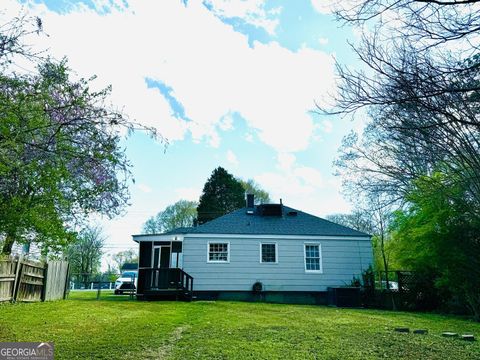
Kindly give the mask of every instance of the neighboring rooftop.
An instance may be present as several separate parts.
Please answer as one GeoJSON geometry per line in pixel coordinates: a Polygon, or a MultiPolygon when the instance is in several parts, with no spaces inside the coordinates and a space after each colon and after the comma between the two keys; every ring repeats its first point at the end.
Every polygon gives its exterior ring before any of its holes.
{"type": "Polygon", "coordinates": [[[162,235],[169,235],[180,234],[184,234],[192,232],[193,229],[196,229],[193,227],[181,227],[162,233],[162,235]]]}
{"type": "Polygon", "coordinates": [[[121,267],[121,271],[132,270],[137,270],[138,268],[138,263],[124,263],[121,267]]]}

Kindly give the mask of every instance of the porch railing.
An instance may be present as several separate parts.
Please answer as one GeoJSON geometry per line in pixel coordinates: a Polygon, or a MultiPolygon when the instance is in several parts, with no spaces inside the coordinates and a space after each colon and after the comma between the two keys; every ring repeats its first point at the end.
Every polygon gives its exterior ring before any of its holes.
{"type": "Polygon", "coordinates": [[[182,290],[190,292],[193,292],[193,277],[181,269],[177,268],[144,268],[142,270],[144,277],[144,290],[182,290]]]}

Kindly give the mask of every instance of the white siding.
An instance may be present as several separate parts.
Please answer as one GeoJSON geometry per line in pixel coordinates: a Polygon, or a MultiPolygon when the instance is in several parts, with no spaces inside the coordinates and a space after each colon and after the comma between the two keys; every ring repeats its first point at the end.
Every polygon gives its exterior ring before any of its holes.
{"type": "Polygon", "coordinates": [[[249,292],[256,281],[262,282],[266,291],[325,291],[326,287],[348,285],[354,276],[359,277],[363,269],[367,268],[372,260],[372,252],[370,240],[320,239],[277,239],[219,237],[211,238],[205,237],[199,238],[186,235],[183,244],[183,260],[184,270],[194,277],[194,291],[240,290],[249,292]],[[304,243],[317,243],[321,244],[323,273],[306,273],[304,263],[304,243]],[[207,263],[207,245],[209,241],[230,242],[230,263],[207,263]],[[278,263],[260,263],[260,250],[259,243],[275,241],[278,247],[278,263]]]}

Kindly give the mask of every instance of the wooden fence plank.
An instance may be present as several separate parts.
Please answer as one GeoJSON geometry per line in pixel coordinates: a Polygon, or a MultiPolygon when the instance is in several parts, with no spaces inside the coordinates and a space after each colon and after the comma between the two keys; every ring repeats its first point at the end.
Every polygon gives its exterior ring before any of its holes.
{"type": "Polygon", "coordinates": [[[3,274],[0,274],[0,278],[8,278],[13,277],[13,278],[15,277],[15,273],[7,273],[3,274]]]}
{"type": "Polygon", "coordinates": [[[5,301],[16,301],[29,302],[64,299],[68,286],[68,278],[69,264],[65,261],[50,261],[47,263],[18,258],[11,257],[0,260],[0,302],[5,301]]]}
{"type": "Polygon", "coordinates": [[[47,277],[45,292],[45,301],[64,299],[67,278],[68,274],[68,262],[64,261],[49,261],[47,265],[47,277]]]}
{"type": "Polygon", "coordinates": [[[30,272],[25,272],[24,275],[26,276],[38,278],[43,279],[44,277],[44,275],[34,273],[30,272]]]}
{"type": "Polygon", "coordinates": [[[8,258],[0,260],[0,302],[6,301],[10,301],[13,299],[13,295],[15,280],[17,261],[13,258],[8,258]]]}
{"type": "Polygon", "coordinates": [[[26,260],[28,261],[22,261],[22,267],[20,273],[20,277],[18,287],[17,294],[15,298],[16,301],[25,301],[29,302],[40,301],[42,300],[42,294],[44,283],[44,278],[38,279],[38,275],[43,276],[45,265],[44,263],[36,263],[26,260]]]}

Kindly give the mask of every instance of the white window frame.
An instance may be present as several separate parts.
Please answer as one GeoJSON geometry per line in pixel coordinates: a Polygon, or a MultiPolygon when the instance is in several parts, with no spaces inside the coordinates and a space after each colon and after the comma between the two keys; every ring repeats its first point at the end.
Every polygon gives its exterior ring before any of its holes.
{"type": "Polygon", "coordinates": [[[304,267],[305,273],[319,274],[323,273],[323,257],[322,252],[321,243],[315,242],[304,242],[303,246],[304,260],[304,267]],[[306,257],[306,247],[307,245],[314,246],[318,246],[319,250],[319,265],[320,269],[318,270],[307,270],[306,257]]]}
{"type": "Polygon", "coordinates": [[[221,264],[230,263],[230,242],[228,241],[208,241],[207,244],[207,263],[217,263],[221,264]],[[227,261],[215,260],[210,260],[210,244],[227,244],[227,261]]]}
{"type": "Polygon", "coordinates": [[[259,262],[262,264],[278,264],[278,246],[277,242],[271,241],[266,241],[264,242],[260,242],[259,245],[259,262]],[[275,262],[263,262],[262,259],[262,245],[264,244],[275,245],[275,262]]]}

